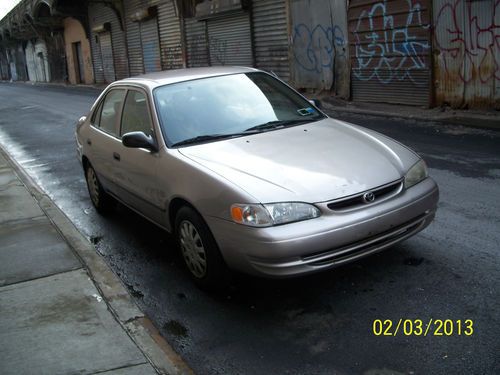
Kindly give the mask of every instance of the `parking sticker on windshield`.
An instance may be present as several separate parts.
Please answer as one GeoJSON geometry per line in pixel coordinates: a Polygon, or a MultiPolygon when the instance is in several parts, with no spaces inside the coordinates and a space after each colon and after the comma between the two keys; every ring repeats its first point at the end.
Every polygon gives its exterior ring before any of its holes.
{"type": "Polygon", "coordinates": [[[306,108],[303,108],[296,111],[300,114],[300,115],[305,116],[313,114],[314,110],[310,107],[306,108]]]}

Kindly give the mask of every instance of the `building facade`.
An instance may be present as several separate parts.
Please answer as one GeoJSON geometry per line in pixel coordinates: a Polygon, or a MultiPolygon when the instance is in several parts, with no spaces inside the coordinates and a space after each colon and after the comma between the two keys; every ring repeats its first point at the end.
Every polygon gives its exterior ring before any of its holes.
{"type": "Polygon", "coordinates": [[[323,91],[339,97],[356,101],[381,102],[429,107],[436,106],[500,108],[500,2],[491,0],[167,0],[23,0],[0,23],[0,75],[3,80],[66,81],[73,83],[107,83],[130,76],[163,70],[191,67],[226,65],[253,66],[273,73],[296,88],[307,91],[323,91]]]}

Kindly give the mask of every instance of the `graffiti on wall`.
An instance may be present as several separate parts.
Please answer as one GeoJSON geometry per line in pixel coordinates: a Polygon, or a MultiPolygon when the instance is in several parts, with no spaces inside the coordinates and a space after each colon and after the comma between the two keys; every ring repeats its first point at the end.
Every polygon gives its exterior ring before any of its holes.
{"type": "Polygon", "coordinates": [[[430,48],[429,42],[422,37],[431,25],[423,21],[421,4],[413,0],[406,0],[404,13],[390,8],[399,4],[385,0],[374,4],[362,10],[357,19],[355,30],[353,31],[355,54],[353,73],[359,80],[367,81],[373,79],[385,84],[392,82],[396,80],[401,81],[408,80],[417,85],[418,81],[414,76],[414,72],[429,68],[428,62],[424,57],[430,48]]]}
{"type": "Polygon", "coordinates": [[[226,56],[228,49],[228,44],[227,40],[216,38],[218,37],[209,36],[209,45],[210,57],[213,62],[223,65],[226,63],[226,56]]]}
{"type": "Polygon", "coordinates": [[[495,80],[500,80],[500,23],[494,21],[500,14],[500,0],[485,2],[472,2],[460,0],[445,1],[437,13],[435,26],[436,30],[435,35],[436,47],[443,56],[445,73],[451,73],[450,63],[457,67],[455,75],[464,83],[470,83],[476,76],[482,84],[495,80]]]}
{"type": "Polygon", "coordinates": [[[317,25],[310,28],[304,24],[299,24],[294,27],[292,41],[294,57],[299,66],[307,71],[320,73],[325,69],[332,71],[334,68],[335,58],[346,58],[345,53],[345,47],[346,43],[342,29],[338,26],[331,26],[317,25]]]}
{"type": "Polygon", "coordinates": [[[180,44],[173,46],[164,48],[163,50],[164,60],[165,64],[164,69],[171,69],[178,68],[180,64],[180,61],[182,61],[182,48],[180,44]]]}

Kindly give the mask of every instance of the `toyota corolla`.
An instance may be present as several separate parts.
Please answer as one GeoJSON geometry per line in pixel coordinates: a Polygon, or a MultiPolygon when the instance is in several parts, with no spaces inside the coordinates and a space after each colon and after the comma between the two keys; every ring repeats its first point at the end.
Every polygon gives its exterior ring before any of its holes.
{"type": "Polygon", "coordinates": [[[83,167],[91,199],[98,212],[105,212],[114,198],[175,236],[190,275],[200,286],[213,286],[225,279],[228,269],[269,277],[287,277],[325,270],[385,249],[423,230],[434,219],[439,195],[437,184],[428,174],[425,162],[409,148],[377,132],[331,118],[296,91],[272,75],[252,68],[216,67],[166,71],[114,82],[103,91],[87,115],[78,120],[76,134],[78,155],[83,167]]]}

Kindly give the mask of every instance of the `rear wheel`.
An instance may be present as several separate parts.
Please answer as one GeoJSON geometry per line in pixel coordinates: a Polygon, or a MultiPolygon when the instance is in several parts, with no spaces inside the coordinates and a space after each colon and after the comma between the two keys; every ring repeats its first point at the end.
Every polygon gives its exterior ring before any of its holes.
{"type": "Polygon", "coordinates": [[[176,238],[179,245],[184,262],[191,276],[200,288],[213,290],[221,288],[228,285],[229,279],[229,272],[216,243],[207,225],[199,214],[192,208],[184,206],[177,213],[175,222],[176,238]]]}
{"type": "Polygon", "coordinates": [[[95,171],[91,165],[89,164],[86,169],[85,173],[89,194],[92,202],[97,211],[102,214],[108,211],[111,205],[111,198],[104,190],[98,179],[95,171]]]}

